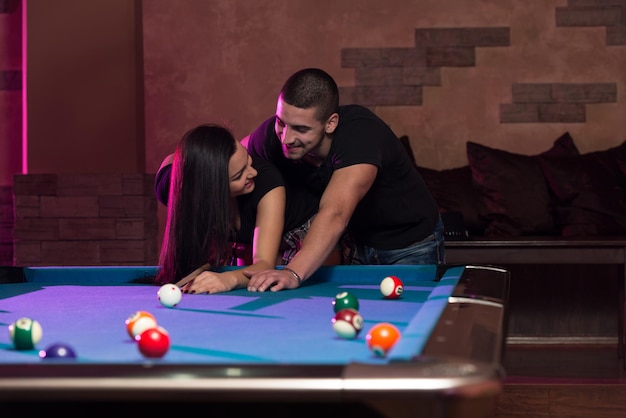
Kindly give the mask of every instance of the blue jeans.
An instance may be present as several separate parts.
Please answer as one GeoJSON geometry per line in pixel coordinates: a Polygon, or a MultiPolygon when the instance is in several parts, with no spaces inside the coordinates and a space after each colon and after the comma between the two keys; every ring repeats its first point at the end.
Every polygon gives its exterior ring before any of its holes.
{"type": "Polygon", "coordinates": [[[422,240],[402,249],[386,250],[380,250],[362,245],[352,245],[344,249],[344,264],[359,265],[384,265],[403,264],[407,265],[426,264],[441,264],[445,263],[445,247],[443,223],[440,219],[431,235],[422,240]]]}

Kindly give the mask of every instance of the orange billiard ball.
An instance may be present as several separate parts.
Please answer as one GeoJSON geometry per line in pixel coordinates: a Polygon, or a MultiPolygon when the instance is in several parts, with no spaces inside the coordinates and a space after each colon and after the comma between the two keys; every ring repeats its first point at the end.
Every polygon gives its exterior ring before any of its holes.
{"type": "Polygon", "coordinates": [[[397,342],[401,336],[399,329],[392,324],[383,322],[374,325],[366,335],[366,340],[368,347],[376,356],[385,357],[388,352],[397,342]]]}
{"type": "Polygon", "coordinates": [[[157,322],[155,317],[150,313],[146,311],[137,311],[127,318],[125,322],[128,335],[133,339],[144,331],[148,329],[153,328],[157,326],[157,322]]]}

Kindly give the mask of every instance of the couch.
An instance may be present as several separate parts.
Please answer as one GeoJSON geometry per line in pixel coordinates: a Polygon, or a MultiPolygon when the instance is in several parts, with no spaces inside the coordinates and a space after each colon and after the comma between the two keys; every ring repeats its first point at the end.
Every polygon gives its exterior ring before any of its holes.
{"type": "MultiPolygon", "coordinates": [[[[467,232],[464,237],[482,237],[556,236],[567,237],[611,236],[626,236],[626,141],[613,148],[582,154],[578,150],[570,134],[566,132],[555,140],[551,148],[537,155],[522,155],[468,141],[466,145],[468,164],[458,168],[438,170],[423,167],[416,163],[416,167],[428,185],[443,214],[456,216],[445,217],[458,222],[461,218],[467,232]]],[[[410,145],[406,136],[401,139],[411,154],[410,145]]]]}
{"type": "Polygon", "coordinates": [[[400,138],[439,205],[446,230],[446,257],[449,264],[488,264],[505,267],[511,271],[509,342],[604,342],[617,340],[617,354],[623,358],[625,354],[626,227],[626,141],[615,147],[587,153],[580,153],[570,133],[566,132],[555,140],[550,148],[537,155],[523,155],[469,141],[466,145],[468,164],[461,167],[439,170],[423,167],[415,160],[407,136],[400,138]]]}

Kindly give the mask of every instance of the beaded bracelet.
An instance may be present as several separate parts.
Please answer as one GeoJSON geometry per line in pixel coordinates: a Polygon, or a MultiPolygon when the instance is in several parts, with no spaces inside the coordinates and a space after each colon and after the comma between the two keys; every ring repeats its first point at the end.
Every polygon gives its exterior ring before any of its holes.
{"type": "Polygon", "coordinates": [[[297,280],[298,284],[298,286],[300,286],[303,280],[300,275],[293,270],[287,267],[283,267],[283,270],[287,271],[292,274],[295,279],[297,280]]]}

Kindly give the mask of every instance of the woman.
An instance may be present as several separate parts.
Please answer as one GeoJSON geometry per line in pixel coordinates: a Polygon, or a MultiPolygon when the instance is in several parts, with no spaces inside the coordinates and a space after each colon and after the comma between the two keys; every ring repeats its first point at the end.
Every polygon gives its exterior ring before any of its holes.
{"type": "Polygon", "coordinates": [[[247,265],[246,272],[275,268],[279,249],[285,250],[286,258],[291,257],[305,232],[308,221],[318,209],[318,199],[305,191],[287,194],[284,180],[272,164],[261,160],[253,162],[247,151],[226,128],[215,124],[205,124],[193,128],[183,136],[174,154],[164,160],[155,178],[155,192],[160,202],[168,206],[166,226],[159,260],[160,268],[155,280],[158,284],[178,283],[185,293],[216,293],[246,287],[249,280],[240,269],[228,269],[218,273],[216,268],[227,265],[247,265]]]}

